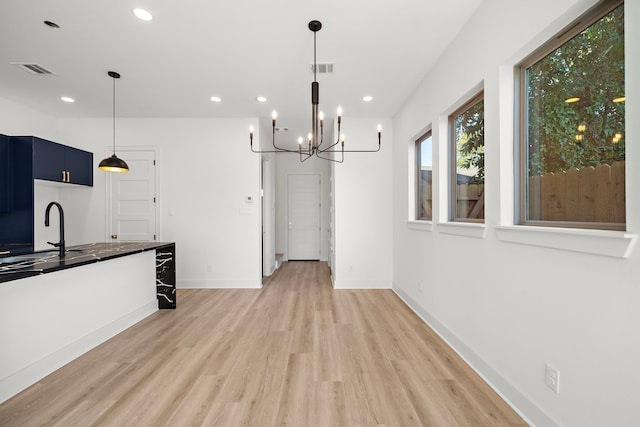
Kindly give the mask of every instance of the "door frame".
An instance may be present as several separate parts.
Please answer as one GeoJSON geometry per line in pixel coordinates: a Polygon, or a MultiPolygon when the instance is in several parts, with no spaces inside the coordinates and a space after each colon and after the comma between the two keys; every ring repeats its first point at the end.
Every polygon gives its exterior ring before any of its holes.
{"type": "MultiPolygon", "coordinates": [[[[158,146],[123,146],[118,148],[117,152],[121,153],[143,151],[149,151],[154,152],[155,162],[156,162],[154,170],[155,176],[155,192],[156,196],[155,211],[155,228],[156,242],[162,241],[162,228],[161,219],[162,215],[158,215],[161,211],[162,197],[159,197],[161,186],[159,169],[161,164],[160,159],[160,151],[158,146]]],[[[113,173],[105,172],[107,175],[106,179],[105,204],[106,213],[105,232],[105,242],[111,242],[112,209],[112,189],[113,185],[112,180],[113,173]]],[[[105,158],[113,154],[113,146],[109,146],[105,148],[105,158]]]]}
{"type": "Polygon", "coordinates": [[[289,179],[290,175],[318,175],[321,181],[318,186],[320,199],[319,214],[320,229],[318,231],[319,245],[320,249],[319,260],[323,260],[324,250],[324,245],[322,239],[322,231],[324,230],[323,215],[324,200],[322,183],[324,182],[325,177],[323,171],[299,172],[292,171],[286,173],[285,182],[286,187],[284,195],[285,219],[284,225],[285,235],[285,250],[286,248],[285,260],[289,261],[289,226],[288,228],[289,220],[289,179]]]}

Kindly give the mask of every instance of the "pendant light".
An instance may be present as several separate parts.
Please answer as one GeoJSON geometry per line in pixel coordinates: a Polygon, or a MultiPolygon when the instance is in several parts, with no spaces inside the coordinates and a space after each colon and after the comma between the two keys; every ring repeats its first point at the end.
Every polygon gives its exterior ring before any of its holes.
{"type": "Polygon", "coordinates": [[[115,149],[116,134],[115,103],[116,98],[115,83],[116,79],[120,79],[120,74],[113,71],[109,71],[108,75],[113,78],[113,155],[102,160],[99,164],[99,169],[110,172],[128,172],[129,168],[126,162],[116,156],[115,149]]]}

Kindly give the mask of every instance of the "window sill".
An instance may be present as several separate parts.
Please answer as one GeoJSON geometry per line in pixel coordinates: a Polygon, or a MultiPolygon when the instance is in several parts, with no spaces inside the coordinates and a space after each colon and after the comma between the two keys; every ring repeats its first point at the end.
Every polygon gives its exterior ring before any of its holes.
{"type": "Polygon", "coordinates": [[[451,222],[445,222],[443,223],[438,223],[438,230],[443,233],[448,234],[464,236],[478,238],[485,238],[486,232],[486,228],[485,224],[477,223],[451,222]]]}
{"type": "Polygon", "coordinates": [[[432,221],[420,220],[410,220],[406,222],[409,229],[422,231],[426,231],[431,232],[433,229],[433,223],[432,221]]]}
{"type": "Polygon", "coordinates": [[[627,258],[636,240],[637,235],[618,231],[592,230],[561,228],[525,226],[496,226],[497,237],[500,241],[565,250],[621,258],[627,258]]]}

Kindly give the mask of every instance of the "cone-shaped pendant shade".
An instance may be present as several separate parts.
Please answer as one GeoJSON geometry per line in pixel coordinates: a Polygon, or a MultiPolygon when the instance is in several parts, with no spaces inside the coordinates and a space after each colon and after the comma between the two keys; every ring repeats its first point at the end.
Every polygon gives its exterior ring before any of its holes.
{"type": "Polygon", "coordinates": [[[115,151],[115,133],[116,129],[115,122],[115,80],[120,78],[120,74],[113,71],[109,71],[108,75],[113,78],[113,155],[102,160],[99,164],[99,169],[110,172],[128,172],[129,168],[126,162],[116,156],[115,151]]]}
{"type": "Polygon", "coordinates": [[[109,157],[102,160],[99,164],[99,169],[106,171],[113,172],[129,172],[129,167],[125,161],[117,157],[115,153],[109,157]]]}

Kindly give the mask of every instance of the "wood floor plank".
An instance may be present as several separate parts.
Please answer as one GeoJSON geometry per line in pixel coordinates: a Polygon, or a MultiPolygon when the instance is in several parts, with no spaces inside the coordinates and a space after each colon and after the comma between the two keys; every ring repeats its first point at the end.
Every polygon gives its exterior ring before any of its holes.
{"type": "Polygon", "coordinates": [[[499,396],[390,290],[333,290],[326,262],[286,262],[264,282],[263,289],[178,289],[178,309],[157,312],[38,382],[0,406],[0,426],[28,426],[84,427],[139,426],[333,426],[525,426],[524,422],[499,396]]]}

